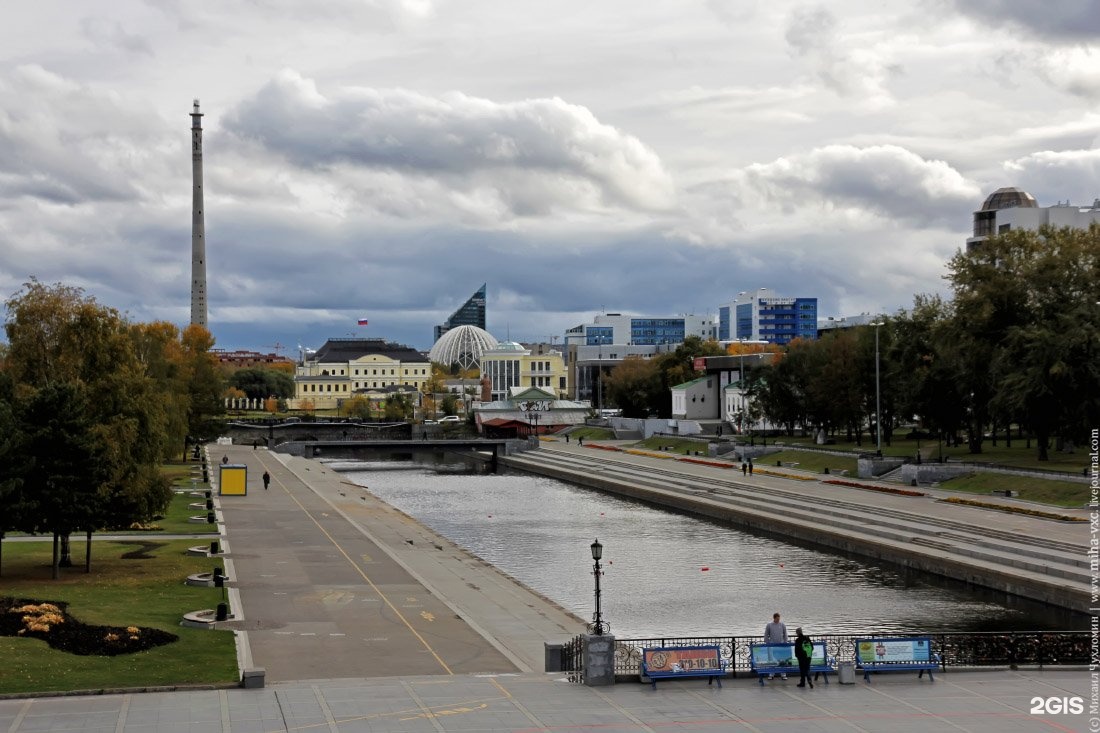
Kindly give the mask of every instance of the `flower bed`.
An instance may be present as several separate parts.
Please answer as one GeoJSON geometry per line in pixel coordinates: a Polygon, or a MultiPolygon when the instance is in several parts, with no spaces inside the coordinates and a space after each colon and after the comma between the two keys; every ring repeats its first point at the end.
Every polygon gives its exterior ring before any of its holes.
{"type": "Polygon", "coordinates": [[[735,468],[733,464],[725,462],[719,462],[693,458],[684,457],[677,460],[684,462],[726,469],[730,469],[735,468]]]}
{"type": "Polygon", "coordinates": [[[802,481],[814,481],[815,478],[778,471],[756,467],[754,467],[754,474],[761,474],[783,478],[802,481]]]}
{"type": "Polygon", "coordinates": [[[639,449],[624,449],[623,452],[628,454],[663,459],[672,459],[677,457],[672,454],[650,451],[639,449]]]}
{"type": "Polygon", "coordinates": [[[821,481],[826,484],[856,488],[906,496],[926,496],[926,493],[910,490],[893,488],[834,479],[830,479],[821,481]]]}
{"type": "Polygon", "coordinates": [[[1060,521],[1077,522],[1088,522],[1087,518],[1059,514],[1021,507],[986,502],[956,497],[942,498],[944,502],[989,509],[1060,521]]]}
{"type": "Polygon", "coordinates": [[[84,624],[68,614],[66,602],[44,602],[0,596],[0,636],[27,637],[41,639],[53,648],[81,656],[113,656],[143,651],[179,640],[176,635],[157,629],[132,626],[116,627],[84,624]]]}
{"type": "Polygon", "coordinates": [[[622,448],[615,446],[609,446],[598,444],[590,443],[584,446],[584,447],[603,450],[615,452],[622,452],[622,448]]]}

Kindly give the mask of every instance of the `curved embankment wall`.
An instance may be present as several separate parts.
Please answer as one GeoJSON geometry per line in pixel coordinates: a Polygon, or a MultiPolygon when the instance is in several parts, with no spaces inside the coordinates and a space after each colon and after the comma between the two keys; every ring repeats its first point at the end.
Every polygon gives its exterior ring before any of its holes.
{"type": "MultiPolygon", "coordinates": [[[[1081,612],[1088,612],[1090,606],[1087,594],[1067,587],[1064,580],[1014,572],[1013,568],[992,563],[969,560],[962,556],[953,556],[918,545],[857,534],[779,514],[770,514],[701,496],[643,486],[550,464],[510,457],[501,459],[501,464],[513,469],[547,476],[590,488],[730,524],[738,527],[790,538],[939,575],[1081,612]]],[[[807,497],[807,510],[812,516],[812,499],[807,497]]]]}

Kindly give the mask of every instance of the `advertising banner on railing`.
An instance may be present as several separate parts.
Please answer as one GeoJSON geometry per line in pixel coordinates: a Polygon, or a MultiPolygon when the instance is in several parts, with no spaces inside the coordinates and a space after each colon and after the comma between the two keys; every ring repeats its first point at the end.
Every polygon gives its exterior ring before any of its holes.
{"type": "Polygon", "coordinates": [[[677,672],[698,670],[721,669],[717,647],[683,647],[676,648],[644,649],[644,659],[647,669],[654,672],[677,672]]]}
{"type": "Polygon", "coordinates": [[[919,662],[926,662],[930,660],[930,650],[928,640],[924,639],[875,639],[871,640],[859,640],[856,645],[857,655],[857,660],[862,663],[919,662]]]}
{"type": "MultiPolygon", "coordinates": [[[[788,666],[797,667],[798,663],[794,651],[794,644],[757,644],[752,646],[753,665],[758,668],[774,666],[788,666]]],[[[826,665],[826,652],[824,643],[814,643],[811,665],[817,666],[826,665]]]]}

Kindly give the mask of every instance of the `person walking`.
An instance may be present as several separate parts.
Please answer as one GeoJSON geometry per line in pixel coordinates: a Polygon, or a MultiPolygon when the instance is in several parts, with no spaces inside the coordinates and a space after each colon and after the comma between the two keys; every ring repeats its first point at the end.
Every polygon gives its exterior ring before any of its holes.
{"type": "Polygon", "coordinates": [[[751,457],[750,457],[748,461],[748,472],[750,476],[753,475],[753,461],[751,457]]]}
{"type": "Polygon", "coordinates": [[[268,490],[271,479],[269,472],[265,470],[262,476],[263,485],[265,490],[268,490]]]}
{"type": "Polygon", "coordinates": [[[743,475],[743,476],[747,476],[747,463],[743,460],[741,467],[743,475]]]}
{"type": "MultiPolygon", "coordinates": [[[[784,644],[789,643],[788,633],[785,624],[781,623],[781,615],[777,612],[773,614],[773,620],[766,625],[764,633],[764,642],[768,644],[784,644]]],[[[783,680],[787,679],[787,673],[780,673],[783,680]]],[[[768,674],[768,680],[774,679],[774,674],[768,674]]]]}
{"type": "Polygon", "coordinates": [[[803,633],[803,629],[800,627],[796,629],[796,635],[794,643],[795,655],[799,665],[800,681],[797,687],[805,687],[808,681],[811,690],[814,686],[809,670],[813,653],[813,643],[811,639],[803,633]]]}
{"type": "Polygon", "coordinates": [[[224,465],[229,463],[229,460],[227,454],[225,454],[220,462],[224,465]]]}

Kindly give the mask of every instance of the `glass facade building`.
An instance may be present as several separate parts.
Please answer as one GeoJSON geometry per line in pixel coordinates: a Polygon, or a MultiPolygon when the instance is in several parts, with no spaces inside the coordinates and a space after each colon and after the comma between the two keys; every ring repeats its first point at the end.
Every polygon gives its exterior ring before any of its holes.
{"type": "Polygon", "coordinates": [[[469,325],[486,330],[486,284],[483,284],[471,297],[450,316],[445,323],[435,326],[433,343],[438,341],[443,334],[455,327],[465,325],[469,325]]]}
{"type": "Polygon", "coordinates": [[[795,339],[817,339],[817,299],[805,297],[781,297],[766,288],[755,292],[743,293],[734,303],[719,308],[719,324],[720,340],[729,341],[739,340],[760,341],[783,345],[795,339]],[[723,329],[723,319],[728,325],[723,329]]]}

